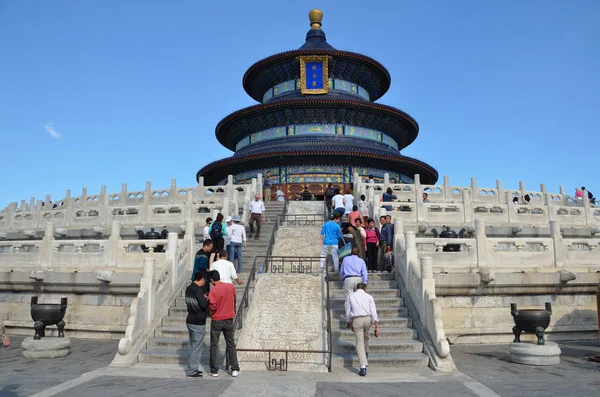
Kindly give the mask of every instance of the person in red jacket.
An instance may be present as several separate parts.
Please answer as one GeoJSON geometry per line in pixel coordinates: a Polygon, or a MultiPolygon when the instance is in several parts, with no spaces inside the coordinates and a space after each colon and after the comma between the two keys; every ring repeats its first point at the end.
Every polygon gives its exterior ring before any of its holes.
{"type": "Polygon", "coordinates": [[[218,377],[217,355],[217,349],[221,332],[223,333],[226,343],[226,354],[229,358],[233,377],[237,377],[240,371],[234,337],[234,325],[236,294],[235,287],[231,284],[221,282],[219,272],[215,270],[209,272],[208,277],[213,287],[210,291],[209,296],[209,308],[211,316],[210,360],[210,367],[212,377],[218,377]]]}

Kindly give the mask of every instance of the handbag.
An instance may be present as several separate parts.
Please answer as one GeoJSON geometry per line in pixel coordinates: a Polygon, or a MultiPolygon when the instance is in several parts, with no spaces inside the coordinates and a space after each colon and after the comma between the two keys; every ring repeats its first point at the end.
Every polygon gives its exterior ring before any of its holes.
{"type": "Polygon", "coordinates": [[[343,259],[345,257],[350,255],[352,250],[352,243],[350,242],[346,242],[346,241],[342,235],[342,241],[344,242],[344,246],[342,248],[338,248],[337,250],[338,256],[339,259],[343,259]]]}

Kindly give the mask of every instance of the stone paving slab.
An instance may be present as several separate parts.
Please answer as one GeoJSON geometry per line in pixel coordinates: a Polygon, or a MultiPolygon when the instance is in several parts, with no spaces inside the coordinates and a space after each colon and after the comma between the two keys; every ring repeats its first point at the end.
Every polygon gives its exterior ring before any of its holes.
{"type": "Polygon", "coordinates": [[[68,397],[79,396],[94,397],[98,396],[107,397],[136,396],[157,396],[180,397],[200,396],[205,397],[213,397],[220,396],[225,389],[231,384],[232,380],[221,380],[190,378],[185,379],[145,378],[106,376],[100,376],[78,386],[74,387],[54,395],[58,397],[68,397]]]}
{"type": "Polygon", "coordinates": [[[600,341],[577,341],[575,342],[558,342],[562,351],[560,364],[555,366],[535,366],[518,364],[511,362],[507,344],[499,345],[455,345],[451,347],[452,355],[459,370],[503,396],[543,397],[552,396],[567,396],[571,397],[596,396],[600,395],[600,364],[588,361],[589,356],[598,354],[600,346],[600,341]]]}
{"type": "Polygon", "coordinates": [[[436,383],[409,382],[395,383],[359,383],[361,384],[318,382],[316,385],[316,397],[365,397],[363,396],[392,397],[435,397],[439,396],[456,397],[479,397],[479,395],[473,392],[462,383],[448,382],[442,384],[436,383]]]}
{"type": "Polygon", "coordinates": [[[71,354],[65,357],[50,359],[41,359],[37,360],[27,359],[22,356],[21,344],[24,338],[20,336],[11,336],[11,344],[9,348],[0,348],[0,397],[10,397],[14,396],[25,397],[76,378],[83,374],[109,365],[117,351],[118,341],[71,339],[71,354]]]}

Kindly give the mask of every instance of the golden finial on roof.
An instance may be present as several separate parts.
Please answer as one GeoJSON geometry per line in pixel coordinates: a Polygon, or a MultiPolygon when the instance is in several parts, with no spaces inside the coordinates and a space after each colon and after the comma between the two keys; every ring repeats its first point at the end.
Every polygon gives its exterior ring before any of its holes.
{"type": "Polygon", "coordinates": [[[309,19],[311,24],[311,28],[314,29],[320,29],[322,24],[323,13],[322,11],[317,9],[314,9],[309,12],[309,19]]]}

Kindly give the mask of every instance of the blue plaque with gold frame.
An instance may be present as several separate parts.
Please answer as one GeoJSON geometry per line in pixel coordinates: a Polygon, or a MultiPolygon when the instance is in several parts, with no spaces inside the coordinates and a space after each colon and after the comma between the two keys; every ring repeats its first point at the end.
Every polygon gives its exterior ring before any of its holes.
{"type": "Polygon", "coordinates": [[[301,94],[324,94],[328,93],[329,89],[328,62],[328,56],[299,56],[300,66],[300,76],[301,94]]]}

